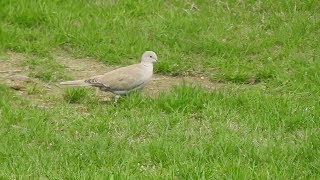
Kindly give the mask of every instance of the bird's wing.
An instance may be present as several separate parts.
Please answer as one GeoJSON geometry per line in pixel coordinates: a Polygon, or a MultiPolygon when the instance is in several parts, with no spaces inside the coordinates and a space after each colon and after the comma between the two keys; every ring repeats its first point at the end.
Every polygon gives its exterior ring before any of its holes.
{"type": "Polygon", "coordinates": [[[109,72],[103,75],[93,77],[87,80],[85,80],[86,83],[90,83],[92,86],[101,87],[102,87],[110,91],[128,91],[140,86],[145,83],[148,78],[145,72],[146,72],[144,67],[140,64],[135,64],[129,66],[123,67],[109,72]]]}

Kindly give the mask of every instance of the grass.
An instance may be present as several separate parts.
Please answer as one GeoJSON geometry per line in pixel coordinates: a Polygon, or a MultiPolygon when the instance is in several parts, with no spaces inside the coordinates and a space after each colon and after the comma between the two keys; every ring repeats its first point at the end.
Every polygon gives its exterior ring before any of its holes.
{"type": "MultiPolygon", "coordinates": [[[[136,93],[120,99],[118,103],[101,104],[92,91],[84,89],[67,89],[62,96],[48,97],[49,107],[39,106],[27,98],[17,95],[5,85],[0,85],[0,178],[19,178],[126,179],[259,179],[318,179],[320,175],[320,120],[319,94],[320,78],[320,42],[318,37],[320,26],[320,3],[314,0],[302,1],[249,1],[105,1],[93,0],[73,1],[42,1],[2,0],[0,4],[0,51],[5,60],[7,51],[19,52],[28,57],[22,65],[34,71],[29,75],[45,82],[61,81],[70,75],[54,58],[54,51],[62,49],[77,57],[93,57],[107,64],[127,65],[136,62],[142,52],[148,49],[156,51],[160,61],[155,67],[155,72],[174,75],[203,73],[215,82],[225,83],[225,87],[212,91],[188,85],[178,86],[156,97],[151,97],[136,93]]],[[[43,93],[36,86],[28,88],[28,92],[34,96],[43,93]]]]}
{"type": "MultiPolygon", "coordinates": [[[[13,108],[11,104],[16,101],[5,102],[2,96],[1,125],[2,129],[1,152],[3,158],[1,175],[5,177],[27,177],[84,178],[114,177],[123,178],[170,178],[174,177],[183,178],[263,178],[277,177],[283,179],[308,178],[316,178],[319,174],[319,123],[316,118],[320,115],[318,100],[301,101],[294,96],[281,97],[261,92],[260,88],[249,89],[245,88],[240,93],[231,88],[223,91],[209,92],[201,88],[186,86],[180,86],[155,99],[135,94],[121,100],[119,104],[110,104],[102,106],[97,103],[84,103],[79,106],[57,101],[54,108],[44,111],[39,107],[13,108]]],[[[5,98],[13,98],[6,88],[2,88],[1,93],[6,94],[5,98]]]]}
{"type": "Polygon", "coordinates": [[[69,103],[78,103],[82,101],[86,98],[88,98],[88,90],[84,88],[67,88],[65,91],[64,95],[63,96],[65,101],[69,103]]]}
{"type": "Polygon", "coordinates": [[[44,93],[44,89],[39,86],[40,85],[34,84],[30,84],[32,85],[27,86],[26,91],[28,95],[42,94],[44,93]]]}
{"type": "Polygon", "coordinates": [[[56,61],[55,59],[51,58],[43,58],[31,57],[24,61],[22,64],[32,70],[29,74],[30,77],[32,77],[40,79],[46,82],[56,81],[60,80],[64,78],[68,78],[65,71],[64,66],[63,66],[56,61]]]}

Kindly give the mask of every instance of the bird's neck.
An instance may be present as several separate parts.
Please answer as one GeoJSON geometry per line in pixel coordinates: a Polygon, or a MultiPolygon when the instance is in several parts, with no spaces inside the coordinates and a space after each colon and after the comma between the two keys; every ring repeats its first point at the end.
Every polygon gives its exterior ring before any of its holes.
{"type": "Polygon", "coordinates": [[[149,62],[146,62],[142,61],[141,63],[144,67],[148,67],[153,68],[153,63],[149,62]]]}

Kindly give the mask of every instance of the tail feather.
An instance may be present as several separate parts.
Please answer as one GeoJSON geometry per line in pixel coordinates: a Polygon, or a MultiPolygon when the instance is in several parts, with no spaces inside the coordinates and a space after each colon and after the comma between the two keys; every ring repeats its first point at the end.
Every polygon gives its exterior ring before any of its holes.
{"type": "Polygon", "coordinates": [[[85,80],[76,80],[72,81],[67,81],[59,83],[62,85],[80,86],[91,86],[91,84],[85,82],[85,80]]]}

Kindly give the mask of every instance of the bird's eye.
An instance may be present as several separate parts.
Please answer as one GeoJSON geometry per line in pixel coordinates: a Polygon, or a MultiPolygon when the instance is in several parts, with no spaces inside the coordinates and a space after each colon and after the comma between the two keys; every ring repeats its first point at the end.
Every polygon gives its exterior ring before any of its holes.
{"type": "Polygon", "coordinates": [[[149,57],[152,58],[152,56],[149,57]]]}

